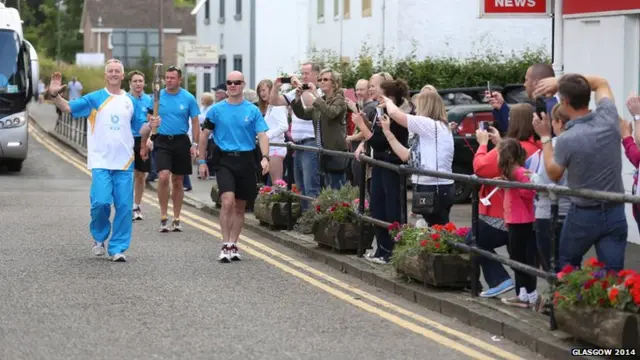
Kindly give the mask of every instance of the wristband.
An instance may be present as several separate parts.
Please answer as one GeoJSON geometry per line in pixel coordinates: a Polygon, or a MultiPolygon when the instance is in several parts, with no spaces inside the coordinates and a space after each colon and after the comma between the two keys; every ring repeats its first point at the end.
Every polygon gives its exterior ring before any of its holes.
{"type": "Polygon", "coordinates": [[[634,115],[634,117],[633,117],[635,121],[640,121],[640,115],[634,115]]]}
{"type": "Polygon", "coordinates": [[[199,159],[198,162],[199,166],[200,165],[206,164],[206,160],[199,159]]]}

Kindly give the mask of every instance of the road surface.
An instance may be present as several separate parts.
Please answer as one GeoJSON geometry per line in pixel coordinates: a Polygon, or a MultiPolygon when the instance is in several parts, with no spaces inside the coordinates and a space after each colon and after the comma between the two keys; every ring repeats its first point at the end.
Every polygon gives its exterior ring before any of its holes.
{"type": "Polygon", "coordinates": [[[371,287],[321,264],[313,262],[247,231],[240,245],[245,259],[239,263],[221,264],[216,262],[220,244],[219,227],[210,216],[187,208],[182,217],[184,233],[158,233],[159,213],[154,194],[147,194],[142,206],[147,219],[136,223],[127,263],[116,263],[92,256],[89,232],[89,178],[83,160],[31,126],[29,156],[20,175],[0,172],[0,359],[100,359],[114,358],[143,359],[435,359],[533,359],[539,356],[521,347],[371,287]]]}

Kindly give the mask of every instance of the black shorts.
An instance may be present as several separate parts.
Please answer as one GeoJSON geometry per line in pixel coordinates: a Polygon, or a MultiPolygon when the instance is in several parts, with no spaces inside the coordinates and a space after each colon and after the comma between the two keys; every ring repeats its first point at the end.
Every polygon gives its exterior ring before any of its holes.
{"type": "Polygon", "coordinates": [[[254,200],[257,195],[257,181],[254,151],[240,152],[230,152],[218,151],[218,160],[215,166],[216,176],[220,195],[226,192],[233,192],[236,199],[248,201],[254,200]]]}
{"type": "Polygon", "coordinates": [[[190,139],[186,134],[180,135],[162,135],[158,134],[154,142],[156,167],[157,171],[168,170],[173,174],[178,175],[191,175],[193,170],[192,161],[190,150],[192,145],[190,139]]]}
{"type": "Polygon", "coordinates": [[[150,157],[151,155],[149,152],[147,160],[143,160],[140,155],[141,143],[141,137],[134,137],[134,169],[140,172],[146,173],[150,172],[151,168],[151,161],[150,157]]]}

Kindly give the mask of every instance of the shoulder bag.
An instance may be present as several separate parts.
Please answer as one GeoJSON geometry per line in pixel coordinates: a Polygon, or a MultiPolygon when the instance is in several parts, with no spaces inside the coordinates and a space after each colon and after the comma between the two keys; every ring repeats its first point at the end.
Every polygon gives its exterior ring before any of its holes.
{"type": "MultiPolygon", "coordinates": [[[[439,193],[438,178],[436,178],[436,186],[435,191],[415,191],[420,185],[418,184],[420,175],[419,174],[413,189],[412,208],[412,212],[416,214],[432,215],[439,212],[439,193]]],[[[438,129],[437,120],[434,120],[436,150],[435,154],[436,158],[436,171],[438,171],[438,129]]],[[[420,141],[419,137],[417,138],[414,144],[418,147],[420,141]]],[[[419,152],[419,148],[415,149],[419,152]]],[[[418,136],[418,134],[413,135],[418,136]]]]}

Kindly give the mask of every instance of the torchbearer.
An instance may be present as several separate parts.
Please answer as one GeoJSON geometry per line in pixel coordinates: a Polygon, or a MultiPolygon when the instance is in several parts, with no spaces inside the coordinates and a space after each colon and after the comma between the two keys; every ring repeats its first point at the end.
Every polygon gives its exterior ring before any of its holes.
{"type": "MultiPolygon", "coordinates": [[[[105,242],[109,237],[108,255],[112,261],[122,262],[126,261],[124,253],[130,247],[132,229],[134,143],[133,129],[139,129],[144,144],[153,128],[159,127],[159,118],[151,117],[149,122],[140,124],[139,108],[131,95],[120,88],[125,75],[123,63],[116,59],[109,59],[105,67],[105,75],[106,87],[69,102],[57,95],[66,87],[62,83],[62,76],[58,71],[52,75],[48,91],[58,109],[71,114],[74,118],[87,117],[87,155],[88,167],[92,173],[92,182],[90,191],[91,213],[90,231],[94,241],[93,252],[95,256],[105,256],[105,242]],[[111,205],[115,207],[113,227],[110,222],[111,205]]],[[[146,147],[141,147],[140,154],[143,159],[148,158],[146,147]]]]}

